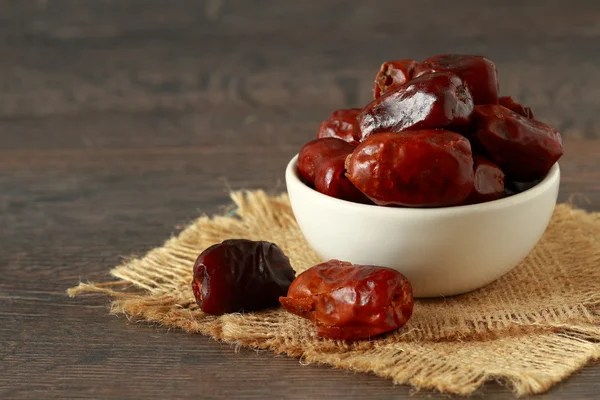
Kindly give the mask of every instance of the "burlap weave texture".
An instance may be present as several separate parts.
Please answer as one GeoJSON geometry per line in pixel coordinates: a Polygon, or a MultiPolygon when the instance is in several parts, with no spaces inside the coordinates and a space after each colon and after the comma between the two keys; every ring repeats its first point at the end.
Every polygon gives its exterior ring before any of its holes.
{"type": "Polygon", "coordinates": [[[321,261],[304,239],[294,219],[287,195],[270,196],[261,191],[231,193],[237,207],[233,216],[200,217],[178,235],[141,258],[128,261],[110,271],[118,281],[100,284],[84,283],[68,291],[73,296],[83,292],[103,292],[113,297],[112,312],[211,336],[216,339],[302,358],[304,362],[323,363],[350,370],[373,373],[402,384],[468,396],[489,380],[498,380],[510,385],[520,395],[545,391],[591,361],[600,358],[600,213],[587,213],[563,204],[557,206],[549,226],[541,241],[527,258],[511,272],[495,282],[475,292],[448,298],[417,301],[412,320],[402,329],[374,340],[348,343],[319,339],[309,322],[279,309],[217,317],[204,314],[195,303],[190,286],[193,262],[204,248],[226,239],[241,238],[272,241],[284,250],[298,273],[321,261]]]}

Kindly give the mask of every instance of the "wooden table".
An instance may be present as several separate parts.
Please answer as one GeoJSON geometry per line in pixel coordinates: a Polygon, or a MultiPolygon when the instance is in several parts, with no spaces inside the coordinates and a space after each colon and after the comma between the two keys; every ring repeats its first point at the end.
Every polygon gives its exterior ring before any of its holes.
{"type": "MultiPolygon", "coordinates": [[[[65,289],[83,280],[108,280],[107,271],[125,256],[140,255],[163,242],[201,212],[216,213],[228,202],[228,189],[259,188],[282,192],[284,166],[303,143],[313,137],[319,122],[336,108],[358,106],[369,100],[373,74],[384,59],[411,57],[419,59],[441,52],[484,53],[498,63],[502,90],[533,107],[537,117],[558,127],[566,141],[560,199],[590,210],[600,210],[600,56],[600,2],[501,1],[483,6],[474,1],[381,1],[371,5],[360,1],[124,1],[0,1],[0,395],[1,399],[66,398],[236,398],[259,399],[300,398],[408,398],[410,389],[373,376],[355,374],[318,366],[303,366],[295,359],[223,345],[201,336],[172,331],[108,315],[108,299],[101,297],[66,298],[65,289]]],[[[572,399],[597,398],[600,364],[589,366],[541,398],[572,399]]],[[[491,382],[482,391],[494,398],[511,397],[510,390],[491,382]]],[[[425,392],[414,397],[438,397],[425,392]]]]}

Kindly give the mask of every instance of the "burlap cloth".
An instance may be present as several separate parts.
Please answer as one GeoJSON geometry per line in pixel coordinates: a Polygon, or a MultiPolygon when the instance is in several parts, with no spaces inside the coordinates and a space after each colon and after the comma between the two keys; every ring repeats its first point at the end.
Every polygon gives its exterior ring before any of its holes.
{"type": "Polygon", "coordinates": [[[228,238],[244,238],[270,241],[279,245],[290,258],[293,266],[298,273],[321,261],[304,239],[294,219],[287,195],[272,197],[261,191],[232,193],[237,208],[228,216],[200,217],[178,235],[139,259],[132,259],[110,271],[119,281],[101,284],[83,283],[67,292],[72,296],[85,292],[103,292],[113,297],[111,312],[182,329],[188,332],[206,334],[216,339],[253,348],[265,349],[299,358],[305,363],[322,363],[349,370],[372,373],[391,379],[397,383],[468,396],[488,380],[495,380],[510,385],[518,395],[545,391],[591,361],[600,358],[600,213],[585,213],[563,204],[557,206],[549,226],[541,241],[525,261],[499,280],[475,292],[454,297],[417,301],[412,318],[405,328],[375,340],[346,343],[317,338],[311,323],[279,308],[256,313],[234,314],[217,317],[204,314],[195,303],[190,284],[193,264],[199,253],[208,246],[228,238]]]}

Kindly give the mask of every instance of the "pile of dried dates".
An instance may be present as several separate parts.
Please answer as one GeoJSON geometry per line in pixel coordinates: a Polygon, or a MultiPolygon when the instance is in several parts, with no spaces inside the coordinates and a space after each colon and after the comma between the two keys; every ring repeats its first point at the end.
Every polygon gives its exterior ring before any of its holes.
{"type": "Polygon", "coordinates": [[[354,265],[336,260],[332,260],[312,267],[296,277],[288,258],[278,246],[270,242],[233,239],[209,247],[200,254],[194,265],[192,287],[197,304],[208,314],[219,315],[236,312],[260,310],[281,304],[289,312],[311,320],[317,326],[317,336],[340,340],[356,340],[372,337],[404,326],[412,314],[414,301],[410,282],[398,271],[385,267],[354,265]]]}
{"type": "MultiPolygon", "coordinates": [[[[544,177],[563,153],[561,135],[551,127],[535,119],[531,109],[518,103],[510,97],[500,97],[496,66],[483,56],[441,55],[423,61],[405,60],[385,62],[375,77],[374,100],[362,109],[337,110],[320,127],[317,139],[306,144],[299,153],[298,168],[302,179],[321,193],[348,201],[385,206],[438,207],[487,202],[525,190],[544,177]]],[[[288,258],[278,246],[270,242],[233,239],[211,246],[202,252],[194,264],[192,287],[196,301],[205,313],[216,315],[235,312],[259,310],[280,305],[289,312],[308,319],[316,325],[318,336],[340,340],[355,340],[368,338],[403,327],[412,315],[414,301],[410,282],[397,270],[377,266],[355,265],[334,259],[314,266],[296,277],[288,258]]]]}
{"type": "Polygon", "coordinates": [[[511,97],[499,97],[498,73],[494,63],[482,56],[449,54],[431,57],[421,62],[410,60],[384,62],[375,77],[374,100],[361,109],[344,109],[335,111],[319,128],[317,138],[303,146],[299,154],[298,169],[303,180],[318,192],[348,201],[386,206],[421,207],[439,207],[481,203],[508,196],[534,186],[543,178],[563,153],[561,136],[555,129],[535,119],[531,109],[518,103],[511,97]]]}

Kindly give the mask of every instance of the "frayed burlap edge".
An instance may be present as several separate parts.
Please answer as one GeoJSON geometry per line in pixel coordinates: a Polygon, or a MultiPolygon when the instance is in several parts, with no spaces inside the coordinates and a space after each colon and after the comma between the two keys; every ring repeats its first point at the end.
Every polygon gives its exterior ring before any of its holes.
{"type": "Polygon", "coordinates": [[[296,224],[286,195],[272,197],[258,191],[232,193],[237,209],[234,216],[201,217],[188,226],[178,237],[170,239],[163,247],[152,250],[144,258],[131,260],[110,271],[120,281],[100,284],[83,283],[67,292],[72,296],[85,292],[104,293],[114,297],[110,311],[170,327],[177,327],[189,332],[207,334],[218,340],[254,348],[264,349],[300,358],[306,363],[323,363],[350,370],[371,373],[420,388],[465,395],[473,393],[486,381],[493,380],[508,383],[518,395],[543,392],[589,362],[600,357],[600,267],[600,214],[589,214],[564,205],[558,206],[544,238],[524,263],[498,281],[476,292],[447,299],[420,301],[416,304],[414,317],[404,329],[374,340],[349,343],[317,339],[310,323],[279,309],[247,314],[234,314],[218,317],[206,315],[196,305],[189,285],[193,261],[201,250],[211,244],[233,237],[268,240],[278,243],[290,257],[293,266],[299,272],[320,261],[305,242],[296,224]],[[532,273],[547,274],[553,272],[553,279],[532,280],[532,273]]]}

